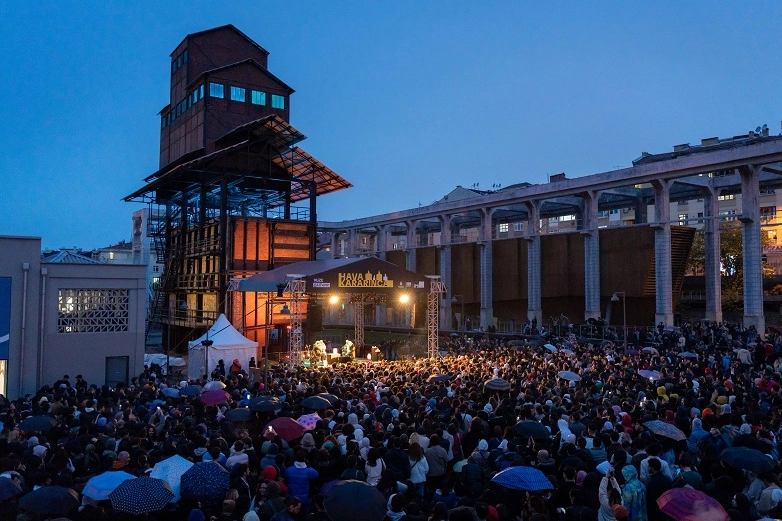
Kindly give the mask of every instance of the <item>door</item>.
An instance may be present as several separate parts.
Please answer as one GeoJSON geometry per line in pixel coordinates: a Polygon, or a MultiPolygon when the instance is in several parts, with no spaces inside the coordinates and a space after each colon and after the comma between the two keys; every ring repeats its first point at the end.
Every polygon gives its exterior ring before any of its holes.
{"type": "Polygon", "coordinates": [[[106,385],[112,388],[116,387],[119,383],[128,384],[129,356],[118,356],[116,357],[106,357],[106,368],[105,372],[106,376],[106,385]]]}

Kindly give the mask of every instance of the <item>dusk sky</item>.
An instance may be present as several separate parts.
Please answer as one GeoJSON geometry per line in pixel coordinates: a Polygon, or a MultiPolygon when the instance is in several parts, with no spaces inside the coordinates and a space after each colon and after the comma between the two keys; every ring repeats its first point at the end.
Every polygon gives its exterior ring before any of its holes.
{"type": "Polygon", "coordinates": [[[0,124],[0,169],[7,200],[0,217],[0,235],[41,236],[45,248],[73,247],[96,248],[131,239],[131,214],[142,206],[121,201],[158,168],[160,109],[169,102],[170,52],[189,33],[231,23],[270,52],[268,69],[297,91],[291,98],[291,123],[308,137],[300,146],[356,186],[318,199],[320,221],[339,221],[426,205],[460,185],[491,189],[493,184],[544,183],[556,172],[575,177],[626,167],[644,151],[659,154],[680,143],[698,143],[704,137],[741,135],[766,123],[778,135],[782,117],[781,2],[565,2],[552,6],[531,2],[426,2],[418,1],[384,2],[53,2],[4,2],[0,7],[0,96],[4,102],[0,124]]]}

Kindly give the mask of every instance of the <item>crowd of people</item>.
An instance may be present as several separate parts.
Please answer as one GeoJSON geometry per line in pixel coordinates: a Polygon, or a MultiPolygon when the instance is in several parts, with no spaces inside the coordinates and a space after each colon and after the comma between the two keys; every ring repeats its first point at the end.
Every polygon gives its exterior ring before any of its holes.
{"type": "MultiPolygon", "coordinates": [[[[19,400],[0,399],[0,480],[11,480],[21,492],[0,500],[0,518],[34,521],[48,517],[23,507],[25,495],[42,487],[61,486],[80,491],[91,477],[117,470],[144,477],[160,462],[177,455],[196,464],[222,465],[230,475],[230,487],[216,502],[188,496],[141,517],[147,519],[243,521],[333,520],[323,500],[339,480],[359,480],[376,489],[385,497],[385,520],[599,521],[661,521],[669,519],[655,501],[670,488],[686,487],[703,491],[720,503],[732,521],[753,521],[764,516],[782,517],[778,439],[782,422],[777,342],[763,340],[752,331],[720,324],[700,324],[661,332],[654,346],[580,340],[575,337],[552,338],[538,346],[485,335],[479,338],[452,337],[442,343],[449,353],[441,358],[354,362],[324,367],[270,368],[266,385],[240,370],[221,375],[229,399],[220,404],[206,405],[199,394],[180,396],[177,390],[208,383],[202,380],[174,381],[149,368],[126,385],[109,388],[66,377],[19,400]],[[513,466],[536,467],[552,485],[538,490],[509,490],[491,481],[496,473],[513,466]],[[766,455],[771,464],[760,473],[727,464],[720,454],[732,447],[748,447],[766,455]],[[317,411],[316,421],[293,438],[265,426],[276,418],[310,416],[317,411]],[[680,438],[657,434],[645,424],[658,419],[683,433],[680,438]],[[52,423],[39,430],[22,429],[26,417],[49,415],[52,423]],[[328,407],[307,408],[305,399],[318,394],[331,399],[328,407]],[[234,420],[233,409],[252,407],[250,419],[234,420]],[[532,433],[518,427],[533,422],[544,428],[532,433]],[[274,402],[274,406],[253,408],[260,401],[274,402]]],[[[54,516],[75,520],[136,519],[107,502],[81,495],[81,506],[54,516]]]]}

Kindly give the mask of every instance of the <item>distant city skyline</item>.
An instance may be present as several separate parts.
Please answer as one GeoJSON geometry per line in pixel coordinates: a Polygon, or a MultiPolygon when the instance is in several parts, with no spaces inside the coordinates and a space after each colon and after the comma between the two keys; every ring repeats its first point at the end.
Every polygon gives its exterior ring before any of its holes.
{"type": "Polygon", "coordinates": [[[522,182],[545,183],[552,174],[564,172],[571,178],[629,166],[642,152],[663,153],[679,143],[698,143],[701,138],[739,135],[767,123],[773,136],[779,134],[782,115],[779,21],[782,17],[782,4],[769,2],[717,6],[695,3],[651,5],[627,4],[538,6],[530,3],[457,4],[440,2],[238,3],[225,4],[173,2],[162,5],[89,2],[0,5],[0,50],[5,64],[0,93],[6,104],[0,123],[0,170],[8,198],[0,222],[0,235],[41,236],[44,248],[78,247],[89,250],[131,240],[131,213],[144,206],[120,201],[158,168],[160,110],[168,101],[169,55],[186,34],[231,23],[270,52],[269,70],[296,90],[290,101],[292,125],[309,137],[301,147],[356,186],[318,199],[318,219],[338,221],[428,205],[459,185],[486,190],[522,182]]]}

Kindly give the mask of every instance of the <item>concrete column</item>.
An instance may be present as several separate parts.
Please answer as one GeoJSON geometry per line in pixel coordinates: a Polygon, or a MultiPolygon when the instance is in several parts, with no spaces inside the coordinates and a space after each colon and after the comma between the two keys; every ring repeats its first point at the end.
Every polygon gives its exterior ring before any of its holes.
{"type": "Polygon", "coordinates": [[[331,255],[333,260],[339,257],[338,247],[339,243],[339,232],[332,232],[331,243],[331,255]]]}
{"type": "Polygon", "coordinates": [[[452,323],[452,306],[450,298],[452,285],[452,261],[451,238],[451,215],[444,215],[440,217],[441,229],[441,233],[440,240],[441,244],[440,257],[440,277],[442,282],[449,291],[448,293],[441,295],[440,315],[439,320],[441,328],[449,328],[452,323]]]}
{"type": "Polygon", "coordinates": [[[704,189],[704,240],[705,244],[704,267],[706,298],[705,307],[705,319],[722,323],[721,290],[720,241],[719,204],[718,199],[720,191],[712,187],[704,189]]]}
{"type": "Polygon", "coordinates": [[[525,231],[525,238],[528,242],[528,307],[527,318],[530,319],[536,318],[538,324],[543,324],[541,279],[541,257],[540,234],[540,211],[541,201],[531,201],[525,203],[528,214],[528,221],[525,231]]]}
{"type": "Polygon", "coordinates": [[[376,252],[379,258],[386,261],[386,253],[388,250],[388,233],[389,225],[377,225],[376,246],[376,252]]]}
{"type": "Polygon", "coordinates": [[[492,209],[486,207],[482,212],[481,218],[480,243],[480,321],[480,325],[485,330],[494,323],[493,310],[493,289],[492,285],[493,277],[493,247],[492,243],[493,231],[492,209]]]}
{"type": "Polygon", "coordinates": [[[743,281],[744,327],[754,326],[759,334],[765,335],[765,324],[763,303],[761,225],[759,200],[760,196],[759,179],[759,168],[749,165],[739,169],[741,179],[742,213],[740,220],[742,227],[743,281]]]}
{"type": "Polygon", "coordinates": [[[406,241],[406,249],[407,253],[406,264],[406,269],[412,272],[416,272],[416,237],[415,230],[417,222],[415,221],[406,221],[407,228],[406,241]]]}
{"type": "Polygon", "coordinates": [[[584,203],[583,212],[583,228],[581,232],[584,238],[585,257],[584,261],[585,271],[585,318],[599,318],[601,314],[600,305],[601,288],[600,283],[600,251],[598,223],[598,213],[599,191],[589,191],[581,194],[584,203]]]}
{"type": "Polygon", "coordinates": [[[670,215],[670,189],[672,182],[665,180],[659,180],[652,183],[655,195],[655,222],[651,224],[655,232],[655,270],[656,302],[655,325],[661,322],[666,326],[673,326],[672,289],[671,242],[670,215]]]}

